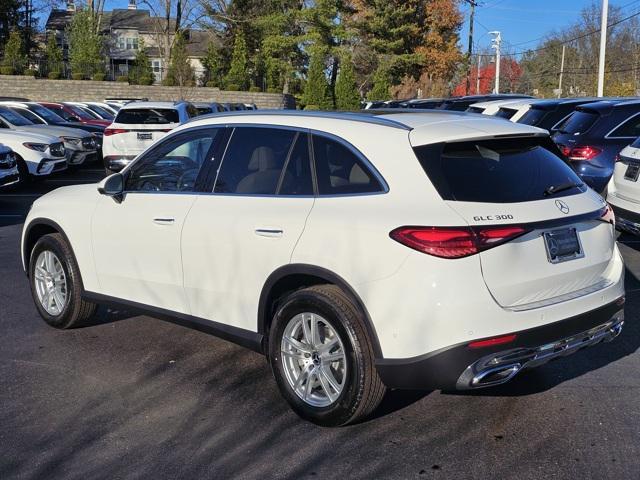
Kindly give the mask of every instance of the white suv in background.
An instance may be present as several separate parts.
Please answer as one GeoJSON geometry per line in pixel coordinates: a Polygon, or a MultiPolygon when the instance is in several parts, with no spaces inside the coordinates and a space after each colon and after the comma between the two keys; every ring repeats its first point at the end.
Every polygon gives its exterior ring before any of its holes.
{"type": "Polygon", "coordinates": [[[17,183],[20,181],[20,177],[17,165],[17,161],[14,152],[8,147],[0,143],[0,189],[17,183]]]}
{"type": "Polygon", "coordinates": [[[614,210],[616,218],[616,226],[621,229],[640,236],[640,185],[639,181],[640,171],[640,137],[630,145],[626,147],[618,154],[614,167],[614,172],[607,187],[607,201],[614,210]]]}
{"type": "Polygon", "coordinates": [[[197,118],[161,139],[120,172],[97,184],[63,187],[36,200],[23,226],[22,254],[37,309],[46,322],[57,328],[75,327],[92,315],[98,302],[113,302],[217,335],[267,355],[281,393],[299,415],[319,424],[333,426],[356,421],[374,411],[388,388],[423,389],[473,389],[505,383],[520,371],[617,336],[623,324],[624,266],[614,238],[614,229],[608,205],[559,158],[547,132],[532,127],[455,112],[360,114],[256,111],[197,118]]]}
{"type": "Polygon", "coordinates": [[[119,171],[138,155],[177,126],[198,115],[197,109],[191,104],[187,102],[131,102],[121,107],[111,125],[105,129],[102,149],[105,168],[108,172],[119,171]]]}
{"type": "Polygon", "coordinates": [[[58,137],[20,130],[0,129],[0,142],[13,150],[16,157],[18,169],[22,180],[26,180],[32,177],[40,177],[49,175],[54,172],[62,171],[67,169],[67,163],[66,152],[63,144],[58,137]]]}

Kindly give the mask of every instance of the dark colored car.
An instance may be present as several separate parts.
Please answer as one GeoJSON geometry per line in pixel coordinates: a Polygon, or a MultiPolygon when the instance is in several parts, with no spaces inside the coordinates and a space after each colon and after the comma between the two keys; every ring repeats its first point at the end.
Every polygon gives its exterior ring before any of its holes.
{"type": "Polygon", "coordinates": [[[446,100],[437,108],[443,110],[466,111],[469,106],[475,103],[496,100],[507,99],[534,98],[528,95],[518,94],[490,94],[486,95],[474,95],[450,98],[446,100]]]}
{"type": "Polygon", "coordinates": [[[101,126],[106,127],[113,123],[109,120],[99,119],[92,116],[79,107],[61,103],[39,102],[39,104],[51,110],[58,115],[68,121],[80,122],[84,124],[101,126]]]}
{"type": "Polygon", "coordinates": [[[585,97],[583,98],[550,99],[532,104],[529,110],[515,123],[521,123],[545,129],[552,133],[556,131],[556,126],[563,120],[573,113],[578,106],[603,100],[601,98],[591,97],[585,97]]]}
{"type": "Polygon", "coordinates": [[[406,108],[419,109],[435,109],[441,106],[447,99],[441,98],[428,98],[424,99],[415,99],[406,101],[403,106],[406,108]]]}
{"type": "Polygon", "coordinates": [[[598,192],[603,192],[613,172],[616,157],[621,150],[640,136],[640,100],[611,99],[586,104],[577,107],[571,115],[557,126],[556,132],[552,138],[578,174],[588,185],[598,192]]]}

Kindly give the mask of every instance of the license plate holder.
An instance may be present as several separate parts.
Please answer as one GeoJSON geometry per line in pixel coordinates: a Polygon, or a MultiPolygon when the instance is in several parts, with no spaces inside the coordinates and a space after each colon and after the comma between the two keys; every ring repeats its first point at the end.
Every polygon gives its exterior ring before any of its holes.
{"type": "Polygon", "coordinates": [[[543,233],[543,235],[548,261],[553,264],[559,263],[584,257],[584,253],[575,227],[564,228],[548,231],[543,233]]]}
{"type": "Polygon", "coordinates": [[[144,133],[138,132],[137,135],[137,139],[140,140],[152,140],[153,136],[152,137],[152,133],[144,133]]]}

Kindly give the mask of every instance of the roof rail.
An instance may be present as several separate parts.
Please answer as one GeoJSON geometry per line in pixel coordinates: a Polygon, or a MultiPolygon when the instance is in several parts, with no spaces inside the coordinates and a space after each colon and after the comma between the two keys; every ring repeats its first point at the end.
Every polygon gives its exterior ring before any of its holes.
{"type": "Polygon", "coordinates": [[[184,123],[189,123],[208,118],[251,116],[269,115],[274,116],[291,116],[347,120],[365,123],[381,125],[404,130],[412,130],[412,128],[398,121],[388,118],[377,116],[371,113],[353,112],[308,111],[302,110],[244,110],[238,111],[220,112],[194,117],[184,123]]]}

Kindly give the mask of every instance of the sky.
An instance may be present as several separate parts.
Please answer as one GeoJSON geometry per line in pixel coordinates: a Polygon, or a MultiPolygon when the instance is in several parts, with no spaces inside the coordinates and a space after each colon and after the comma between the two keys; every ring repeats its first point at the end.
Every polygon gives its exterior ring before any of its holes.
{"type": "MultiPolygon", "coordinates": [[[[582,9],[594,3],[600,7],[602,0],[477,0],[478,5],[475,10],[474,31],[474,43],[481,48],[489,47],[491,36],[486,32],[496,30],[501,32],[503,43],[513,45],[517,51],[535,47],[540,38],[553,31],[558,30],[568,25],[579,16],[582,9]]],[[[640,0],[610,0],[610,5],[623,7],[623,12],[634,13],[640,11],[640,0]]],[[[469,6],[463,5],[462,10],[465,16],[465,21],[461,31],[461,44],[465,52],[467,52],[469,24],[469,6]]],[[[468,0],[460,0],[466,4],[468,0]]]]}

